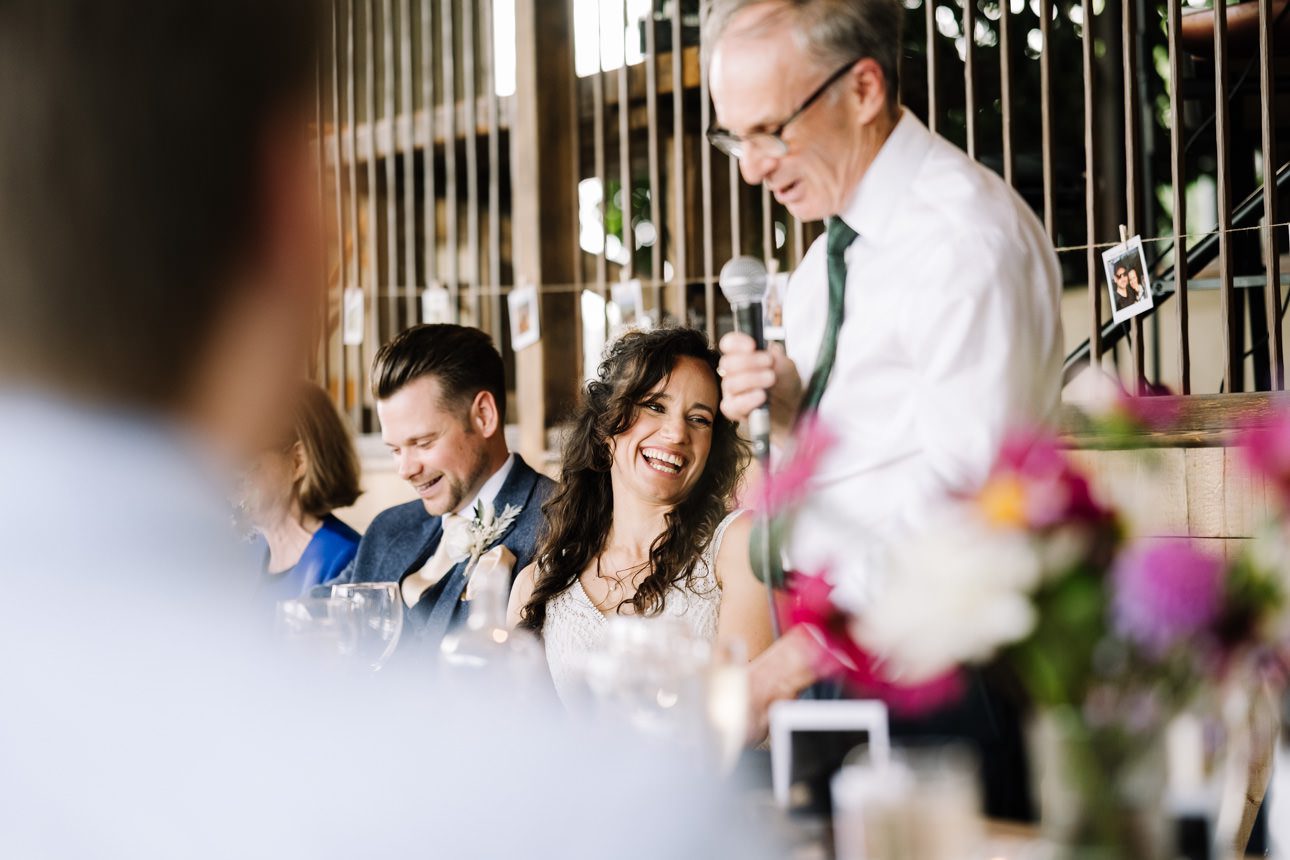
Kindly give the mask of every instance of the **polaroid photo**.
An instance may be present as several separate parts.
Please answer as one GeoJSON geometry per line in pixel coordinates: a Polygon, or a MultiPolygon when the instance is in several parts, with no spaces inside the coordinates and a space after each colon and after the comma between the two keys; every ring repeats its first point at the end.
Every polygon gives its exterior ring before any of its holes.
{"type": "Polygon", "coordinates": [[[427,324],[444,324],[453,322],[451,310],[451,297],[449,291],[444,287],[437,284],[431,284],[421,293],[421,322],[427,324]]]}
{"type": "Polygon", "coordinates": [[[536,286],[530,284],[514,288],[508,295],[508,304],[512,349],[518,351],[537,343],[540,338],[540,326],[538,292],[536,286]]]}
{"type": "Polygon", "coordinates": [[[611,335],[615,337],[623,332],[631,329],[648,330],[652,325],[652,319],[645,313],[643,296],[642,283],[639,279],[630,279],[613,285],[611,289],[611,303],[607,310],[607,318],[610,327],[611,335]]]}
{"type": "Polygon", "coordinates": [[[783,314],[783,302],[787,291],[790,273],[773,273],[768,276],[766,293],[764,300],[764,317],[763,324],[764,336],[767,341],[785,341],[785,332],[783,314]]]}
{"type": "Polygon", "coordinates": [[[365,297],[361,287],[349,287],[344,290],[343,296],[342,331],[342,343],[347,346],[357,346],[362,344],[364,339],[365,297]]]}
{"type": "Polygon", "coordinates": [[[1119,323],[1134,317],[1153,306],[1153,299],[1140,236],[1135,236],[1102,253],[1114,322],[1119,323]]]}
{"type": "Polygon", "coordinates": [[[791,700],[773,703],[769,712],[772,782],[776,803],[782,808],[789,808],[795,784],[827,784],[850,751],[862,743],[867,743],[874,760],[885,761],[890,753],[890,741],[888,711],[885,703],[875,700],[791,700]]]}

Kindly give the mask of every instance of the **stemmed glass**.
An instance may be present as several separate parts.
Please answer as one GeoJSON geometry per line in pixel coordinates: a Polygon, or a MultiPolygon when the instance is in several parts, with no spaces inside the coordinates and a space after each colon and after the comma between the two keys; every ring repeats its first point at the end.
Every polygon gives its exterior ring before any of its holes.
{"type": "Polygon", "coordinates": [[[276,606],[275,633],[293,653],[318,659],[333,660],[350,658],[354,654],[358,639],[358,627],[353,602],[344,599],[328,597],[303,597],[279,601],[276,606]]]}
{"type": "Polygon", "coordinates": [[[332,598],[350,602],[355,620],[356,636],[353,656],[363,661],[374,671],[379,671],[395,650],[403,627],[403,607],[396,582],[342,584],[331,587],[332,598]]]}

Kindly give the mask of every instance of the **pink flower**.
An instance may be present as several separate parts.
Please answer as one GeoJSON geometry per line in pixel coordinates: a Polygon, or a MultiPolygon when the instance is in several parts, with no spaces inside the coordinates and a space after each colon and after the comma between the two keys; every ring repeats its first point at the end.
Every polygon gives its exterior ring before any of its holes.
{"type": "Polygon", "coordinates": [[[1242,449],[1246,464],[1257,474],[1261,476],[1274,486],[1284,507],[1290,507],[1290,413],[1283,413],[1267,426],[1246,428],[1238,437],[1238,446],[1242,449]]]}
{"type": "Polygon", "coordinates": [[[806,626],[821,646],[817,669],[824,677],[838,677],[856,694],[883,699],[896,715],[915,716],[936,710],[958,700],[963,692],[962,678],[955,671],[916,685],[903,685],[892,681],[884,675],[881,661],[858,644],[849,633],[849,617],[832,602],[831,595],[833,588],[823,575],[808,575],[793,573],[789,581],[790,600],[787,610],[789,626],[806,626]]]}
{"type": "Polygon", "coordinates": [[[795,431],[789,455],[773,472],[751,496],[756,511],[775,518],[799,506],[809,493],[811,482],[824,457],[836,442],[836,437],[825,426],[816,413],[808,413],[802,417],[795,431]]]}
{"type": "Polygon", "coordinates": [[[1222,609],[1224,570],[1222,561],[1199,551],[1188,540],[1174,539],[1133,545],[1120,555],[1112,570],[1112,620],[1116,633],[1142,646],[1157,657],[1187,639],[1201,632],[1218,618],[1222,609]]]}
{"type": "Polygon", "coordinates": [[[1010,432],[1005,438],[986,486],[979,498],[986,503],[987,513],[992,520],[998,520],[999,498],[1015,497],[1015,502],[1004,507],[1016,507],[1015,515],[1026,528],[1043,529],[1069,522],[1099,522],[1109,519],[1110,513],[1095,500],[1086,478],[1072,467],[1055,436],[1048,432],[1034,428],[1010,432]],[[997,491],[1006,487],[1006,495],[997,491]]]}
{"type": "Polygon", "coordinates": [[[1142,396],[1133,397],[1122,392],[1117,400],[1116,409],[1124,415],[1130,423],[1141,429],[1149,431],[1162,431],[1172,428],[1177,422],[1181,413],[1181,402],[1179,398],[1170,396],[1171,392],[1162,386],[1157,386],[1144,381],[1145,390],[1142,396]]]}

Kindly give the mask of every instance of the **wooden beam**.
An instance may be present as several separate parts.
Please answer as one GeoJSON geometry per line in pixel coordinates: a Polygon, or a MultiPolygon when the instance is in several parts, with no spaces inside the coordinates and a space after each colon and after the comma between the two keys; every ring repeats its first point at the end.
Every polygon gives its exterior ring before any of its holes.
{"type": "MultiPolygon", "coordinates": [[[[574,69],[570,4],[531,0],[516,0],[516,89],[510,139],[513,195],[512,246],[516,286],[574,283],[577,261],[569,236],[577,236],[577,181],[569,154],[573,104],[574,69]]],[[[542,292],[540,304],[541,341],[516,354],[516,402],[521,435],[520,454],[539,471],[545,464],[547,427],[563,416],[573,402],[580,379],[578,294],[571,292],[542,292]]]]}

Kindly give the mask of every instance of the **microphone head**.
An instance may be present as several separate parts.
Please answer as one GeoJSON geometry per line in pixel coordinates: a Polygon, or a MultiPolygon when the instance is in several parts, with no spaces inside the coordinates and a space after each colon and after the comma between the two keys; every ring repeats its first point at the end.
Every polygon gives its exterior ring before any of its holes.
{"type": "Polygon", "coordinates": [[[719,285],[722,292],[732,307],[739,307],[763,301],[767,286],[767,269],[760,259],[748,256],[739,256],[733,258],[722,267],[719,276],[719,285]]]}

